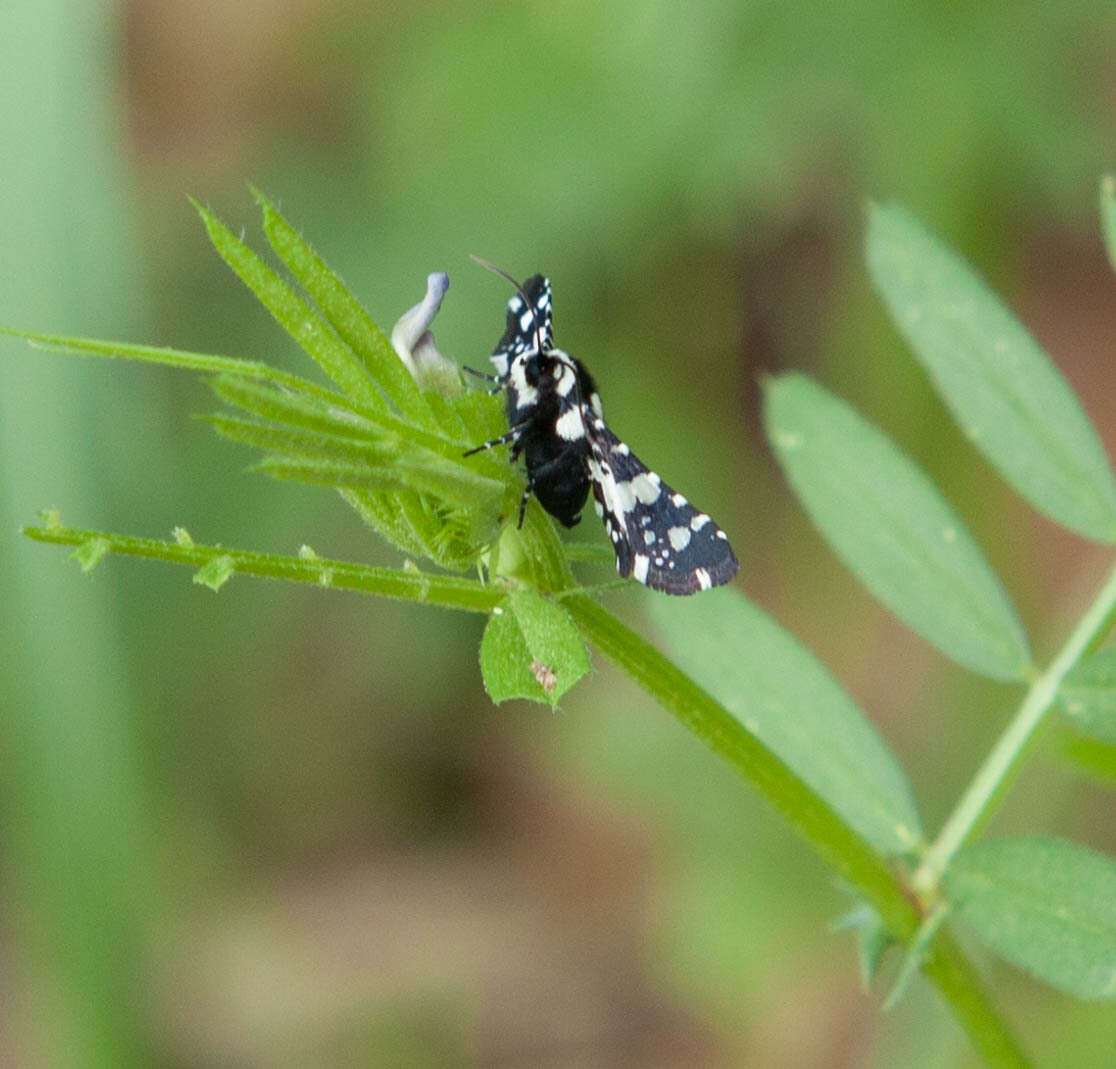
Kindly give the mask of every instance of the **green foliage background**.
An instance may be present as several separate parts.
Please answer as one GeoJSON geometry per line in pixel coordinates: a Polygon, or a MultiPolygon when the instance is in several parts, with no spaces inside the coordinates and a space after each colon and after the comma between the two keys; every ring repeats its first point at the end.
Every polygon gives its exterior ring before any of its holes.
{"type": "MultiPolygon", "coordinates": [[[[385,327],[419,298],[428,271],[448,269],[453,284],[435,329],[443,352],[479,366],[501,330],[505,290],[465,259],[475,251],[520,276],[544,269],[555,281],[558,341],[593,367],[613,426],[733,535],[746,591],[805,640],[871,714],[910,772],[929,828],[943,817],[1013,705],[1009,687],[973,681],[876,608],[813,534],[761,444],[757,373],[810,369],[923,463],[979,539],[1047,656],[1104,568],[1104,555],[1029,512],[996,481],[958,436],[869,289],[860,251],[865,198],[901,201],[984,272],[1059,363],[1114,452],[1113,284],[1096,231],[1096,177],[1113,166],[1116,21],[1108,4],[847,4],[826,13],[808,4],[424,4],[398,12],[345,4],[133,5],[128,13],[76,0],[18,1],[6,14],[0,49],[9,89],[0,102],[0,323],[265,358],[301,371],[300,355],[212,253],[185,195],[252,229],[257,217],[244,181],[268,190],[385,327]]],[[[560,712],[487,702],[478,672],[475,619],[235,579],[216,597],[172,569],[112,559],[86,577],[14,532],[47,505],[72,523],[166,537],[176,523],[206,542],[391,562],[336,496],[247,474],[245,453],[188,416],[212,406],[199,382],[164,371],[51,358],[1,340],[0,469],[4,835],[4,1041],[19,1058],[118,1065],[141,1051],[173,1063],[446,1062],[655,1061],[666,1050],[679,1064],[958,1065],[973,1057],[948,1014],[920,984],[884,1018],[857,992],[852,945],[824,931],[846,902],[815,858],[692,738],[607,669],[569,693],[560,712]]],[[[996,828],[1063,834],[1116,853],[1110,796],[1088,783],[1048,735],[996,828]]],[[[1078,1004],[990,963],[1008,1015],[1040,1063],[1101,1064],[1112,1043],[1111,1006],[1078,1004]]]]}

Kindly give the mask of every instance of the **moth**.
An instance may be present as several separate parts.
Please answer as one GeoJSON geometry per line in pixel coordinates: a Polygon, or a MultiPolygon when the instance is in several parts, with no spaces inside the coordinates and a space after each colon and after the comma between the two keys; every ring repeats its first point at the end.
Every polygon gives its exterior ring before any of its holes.
{"type": "Polygon", "coordinates": [[[508,432],[469,451],[467,455],[510,442],[512,459],[524,458],[528,481],[520,504],[519,525],[532,493],[546,511],[568,527],[576,525],[591,489],[596,513],[602,518],[615,553],[618,573],[669,594],[686,595],[726,583],[735,575],[739,565],[722,528],[652,471],[607,427],[594,381],[583,363],[553,345],[551,283],[539,273],[524,282],[508,301],[506,327],[490,358],[497,374],[474,373],[495,383],[494,391],[504,390],[509,427],[508,432]]]}

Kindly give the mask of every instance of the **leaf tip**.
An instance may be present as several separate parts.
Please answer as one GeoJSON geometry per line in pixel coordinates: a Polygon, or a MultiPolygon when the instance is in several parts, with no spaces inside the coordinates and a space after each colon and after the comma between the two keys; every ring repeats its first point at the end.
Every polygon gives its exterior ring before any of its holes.
{"type": "Polygon", "coordinates": [[[263,215],[265,231],[281,217],[278,209],[265,193],[253,184],[249,183],[248,188],[253,198],[261,210],[263,215]]]}
{"type": "Polygon", "coordinates": [[[207,225],[209,220],[213,218],[212,212],[194,196],[187,194],[187,199],[193,208],[207,225]]]}

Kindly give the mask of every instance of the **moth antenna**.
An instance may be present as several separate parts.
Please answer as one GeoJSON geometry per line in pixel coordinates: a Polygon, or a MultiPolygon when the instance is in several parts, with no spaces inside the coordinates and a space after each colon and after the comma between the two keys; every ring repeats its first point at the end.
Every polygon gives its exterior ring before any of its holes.
{"type": "Polygon", "coordinates": [[[470,252],[469,258],[483,268],[501,277],[510,283],[515,289],[525,305],[530,310],[536,337],[536,345],[540,356],[543,351],[538,321],[533,308],[521,284],[510,274],[488,261],[470,252]]]}

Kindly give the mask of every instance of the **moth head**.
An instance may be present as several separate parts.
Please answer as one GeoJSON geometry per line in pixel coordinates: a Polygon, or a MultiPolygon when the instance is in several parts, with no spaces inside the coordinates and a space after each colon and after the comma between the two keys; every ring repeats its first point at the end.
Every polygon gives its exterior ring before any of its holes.
{"type": "Polygon", "coordinates": [[[543,363],[543,358],[538,352],[532,352],[517,358],[522,367],[524,379],[529,386],[537,386],[544,374],[543,363]]]}

